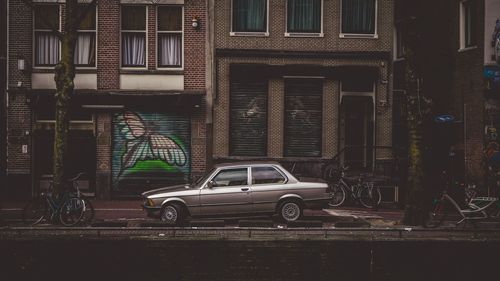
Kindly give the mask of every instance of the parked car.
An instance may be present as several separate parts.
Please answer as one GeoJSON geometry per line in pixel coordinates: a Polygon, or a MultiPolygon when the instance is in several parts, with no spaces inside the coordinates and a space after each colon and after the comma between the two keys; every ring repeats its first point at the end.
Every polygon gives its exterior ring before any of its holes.
{"type": "Polygon", "coordinates": [[[187,216],[196,217],[231,217],[244,215],[277,214],[285,221],[295,221],[301,217],[304,209],[311,209],[324,207],[330,198],[329,186],[324,182],[303,182],[298,180],[278,163],[270,162],[252,162],[248,163],[235,163],[219,164],[211,171],[191,185],[179,185],[152,190],[143,193],[143,209],[151,216],[159,215],[161,220],[170,224],[180,224],[187,216]]]}

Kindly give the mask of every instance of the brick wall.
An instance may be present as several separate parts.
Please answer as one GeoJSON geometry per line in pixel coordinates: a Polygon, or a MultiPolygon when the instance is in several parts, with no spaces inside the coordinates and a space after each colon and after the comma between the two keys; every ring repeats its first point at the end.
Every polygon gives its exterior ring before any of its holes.
{"type": "Polygon", "coordinates": [[[378,39],[353,39],[339,38],[340,28],[340,0],[323,0],[323,27],[324,37],[320,38],[299,38],[285,37],[286,25],[286,0],[269,0],[269,37],[241,36],[230,36],[231,26],[231,0],[215,0],[215,31],[216,35],[215,46],[217,48],[254,49],[277,50],[305,50],[338,51],[392,51],[393,21],[393,0],[378,0],[377,29],[378,39]]]}
{"type": "Polygon", "coordinates": [[[185,2],[184,27],[184,53],[185,51],[184,60],[185,65],[184,68],[184,83],[185,89],[196,89],[205,90],[205,67],[206,63],[205,52],[206,43],[205,34],[207,25],[206,16],[206,0],[189,0],[185,2]],[[194,17],[198,18],[200,26],[199,30],[192,27],[192,20],[194,17]]]}
{"type": "Polygon", "coordinates": [[[97,79],[98,89],[119,89],[119,78],[120,56],[120,32],[120,9],[119,0],[109,0],[107,1],[99,1],[98,8],[98,41],[97,64],[97,79]]]}

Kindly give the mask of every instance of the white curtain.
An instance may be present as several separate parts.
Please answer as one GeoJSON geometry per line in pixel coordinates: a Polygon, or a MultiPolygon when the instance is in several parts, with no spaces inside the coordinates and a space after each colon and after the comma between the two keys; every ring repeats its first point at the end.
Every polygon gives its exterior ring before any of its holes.
{"type": "Polygon", "coordinates": [[[160,66],[181,66],[182,49],[181,38],[181,34],[161,34],[159,37],[160,48],[159,49],[160,62],[160,66]]]}
{"type": "Polygon", "coordinates": [[[36,34],[37,38],[36,39],[36,65],[54,65],[58,63],[59,59],[59,40],[57,36],[50,33],[40,33],[42,32],[36,34]]]}
{"type": "Polygon", "coordinates": [[[145,33],[125,33],[121,35],[123,39],[122,42],[122,64],[125,66],[145,66],[145,33]]]}
{"type": "Polygon", "coordinates": [[[75,50],[74,63],[77,65],[93,65],[95,56],[95,34],[91,33],[79,33],[78,36],[76,45],[75,50]]]}

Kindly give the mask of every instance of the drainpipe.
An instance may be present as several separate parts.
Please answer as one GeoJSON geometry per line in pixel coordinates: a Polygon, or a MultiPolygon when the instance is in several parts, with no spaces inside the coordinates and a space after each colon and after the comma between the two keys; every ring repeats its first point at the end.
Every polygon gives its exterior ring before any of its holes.
{"type": "Polygon", "coordinates": [[[213,135],[213,105],[215,86],[215,66],[214,55],[215,45],[214,47],[215,25],[214,17],[215,9],[215,0],[208,0],[206,8],[207,12],[207,22],[205,35],[206,37],[206,67],[205,71],[206,75],[206,158],[206,169],[208,170],[212,167],[213,135]]]}

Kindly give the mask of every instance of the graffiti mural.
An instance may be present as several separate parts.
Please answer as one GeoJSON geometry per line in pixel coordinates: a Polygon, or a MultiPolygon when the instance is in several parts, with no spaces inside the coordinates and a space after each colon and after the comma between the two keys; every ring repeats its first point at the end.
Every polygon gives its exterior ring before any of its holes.
{"type": "Polygon", "coordinates": [[[162,113],[141,113],[130,111],[126,111],[115,115],[113,122],[114,126],[113,143],[113,189],[118,190],[147,189],[157,185],[163,185],[187,182],[190,170],[189,159],[189,145],[190,135],[189,118],[162,113]]]}

